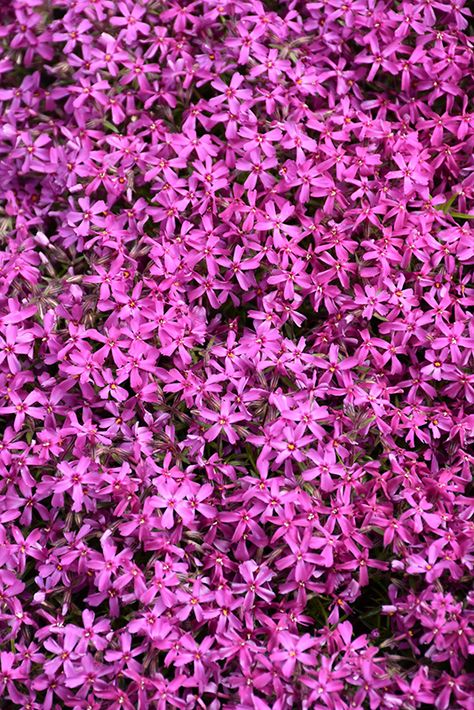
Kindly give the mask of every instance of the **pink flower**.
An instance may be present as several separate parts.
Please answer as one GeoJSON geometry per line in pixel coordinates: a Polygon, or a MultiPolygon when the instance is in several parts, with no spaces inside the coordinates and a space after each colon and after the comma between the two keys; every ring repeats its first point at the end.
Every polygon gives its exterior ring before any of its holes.
{"type": "Polygon", "coordinates": [[[305,666],[314,663],[314,654],[306,652],[314,646],[314,641],[308,633],[300,637],[296,637],[285,631],[279,633],[279,641],[285,650],[276,651],[271,654],[271,660],[277,663],[282,663],[281,669],[284,676],[291,677],[294,672],[297,661],[305,666]]]}
{"type": "Polygon", "coordinates": [[[464,0],[384,3],[368,0],[146,2],[139,0],[21,0],[0,3],[0,674],[3,708],[102,710],[126,708],[304,710],[470,708],[473,680],[467,665],[472,646],[472,477],[474,430],[473,320],[474,201],[471,9],[464,0]]]}

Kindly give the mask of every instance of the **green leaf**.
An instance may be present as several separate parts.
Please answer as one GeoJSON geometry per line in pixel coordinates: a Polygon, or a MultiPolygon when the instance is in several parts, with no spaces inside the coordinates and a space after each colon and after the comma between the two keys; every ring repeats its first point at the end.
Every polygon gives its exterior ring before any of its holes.
{"type": "Polygon", "coordinates": [[[444,212],[448,212],[448,211],[453,204],[456,200],[458,196],[458,193],[454,193],[452,197],[442,206],[444,212]]]}
{"type": "Polygon", "coordinates": [[[119,129],[113,124],[107,120],[104,119],[103,123],[105,128],[106,128],[116,133],[119,133],[119,129]]]}
{"type": "MultiPolygon", "coordinates": [[[[435,209],[444,213],[449,213],[450,208],[456,200],[458,196],[459,193],[453,193],[453,194],[450,199],[443,203],[435,206],[435,209]]],[[[430,198],[431,200],[431,195],[430,198]]]]}
{"type": "Polygon", "coordinates": [[[474,219],[474,214],[468,214],[456,212],[449,212],[448,215],[449,213],[452,217],[460,219],[474,219]]]}

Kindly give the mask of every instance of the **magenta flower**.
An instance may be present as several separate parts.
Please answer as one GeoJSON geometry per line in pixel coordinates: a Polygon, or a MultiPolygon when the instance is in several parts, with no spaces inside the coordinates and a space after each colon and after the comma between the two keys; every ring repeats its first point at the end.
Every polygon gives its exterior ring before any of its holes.
{"type": "Polygon", "coordinates": [[[4,337],[0,336],[0,364],[6,360],[10,372],[14,374],[20,371],[20,363],[18,355],[27,355],[31,356],[32,352],[32,344],[34,337],[31,332],[27,332],[17,328],[15,324],[8,323],[3,332],[4,337]]]}
{"type": "Polygon", "coordinates": [[[473,593],[472,446],[474,441],[473,308],[474,135],[471,8],[465,0],[382,3],[366,0],[265,1],[20,0],[0,3],[0,677],[2,708],[39,710],[206,709],[308,710],[397,709],[472,710],[473,593]]]}
{"type": "Polygon", "coordinates": [[[74,467],[65,463],[58,466],[61,476],[54,486],[54,491],[55,495],[62,494],[67,491],[73,499],[72,510],[77,512],[81,510],[84,504],[87,508],[91,503],[91,498],[88,496],[90,484],[97,484],[100,480],[100,476],[95,472],[90,470],[91,464],[90,458],[82,457],[74,467]]]}
{"type": "Polygon", "coordinates": [[[244,609],[250,609],[257,598],[262,599],[268,603],[273,597],[273,593],[268,587],[262,586],[273,577],[273,573],[267,568],[261,568],[255,563],[251,561],[243,562],[239,567],[239,571],[244,581],[235,585],[235,592],[245,591],[244,604],[244,609]]]}
{"type": "Polygon", "coordinates": [[[231,408],[231,401],[227,398],[222,398],[219,413],[203,407],[200,411],[201,416],[206,420],[211,422],[215,422],[206,432],[205,436],[208,441],[212,441],[222,432],[224,432],[229,442],[233,444],[239,439],[232,426],[232,425],[242,420],[242,415],[231,408]]]}
{"type": "Polygon", "coordinates": [[[284,650],[280,651],[276,651],[271,654],[271,659],[278,663],[283,662],[282,667],[282,672],[287,678],[293,675],[295,668],[297,662],[306,665],[314,664],[314,655],[306,651],[314,646],[314,641],[308,633],[299,638],[295,638],[288,632],[282,631],[279,635],[279,640],[282,646],[284,646],[284,650]]]}

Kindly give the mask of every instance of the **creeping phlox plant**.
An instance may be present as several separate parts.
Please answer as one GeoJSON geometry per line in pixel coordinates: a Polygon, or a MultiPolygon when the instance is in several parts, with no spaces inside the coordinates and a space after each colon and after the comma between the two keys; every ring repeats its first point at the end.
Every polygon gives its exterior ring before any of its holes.
{"type": "Polygon", "coordinates": [[[129,0],[1,0],[0,15],[0,707],[5,710],[194,710],[430,710],[473,710],[474,677],[467,670],[474,643],[472,444],[474,437],[474,285],[474,146],[472,13],[466,0],[129,0]]]}

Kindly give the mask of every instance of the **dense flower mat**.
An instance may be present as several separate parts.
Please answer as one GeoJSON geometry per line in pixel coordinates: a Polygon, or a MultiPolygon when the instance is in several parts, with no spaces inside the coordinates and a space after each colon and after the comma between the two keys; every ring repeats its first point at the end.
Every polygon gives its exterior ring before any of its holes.
{"type": "Polygon", "coordinates": [[[467,670],[474,643],[472,448],[474,437],[474,286],[474,147],[472,14],[464,0],[183,1],[153,0],[3,0],[0,4],[0,598],[0,703],[2,710],[104,709],[376,710],[473,710],[474,683],[467,670]]]}

